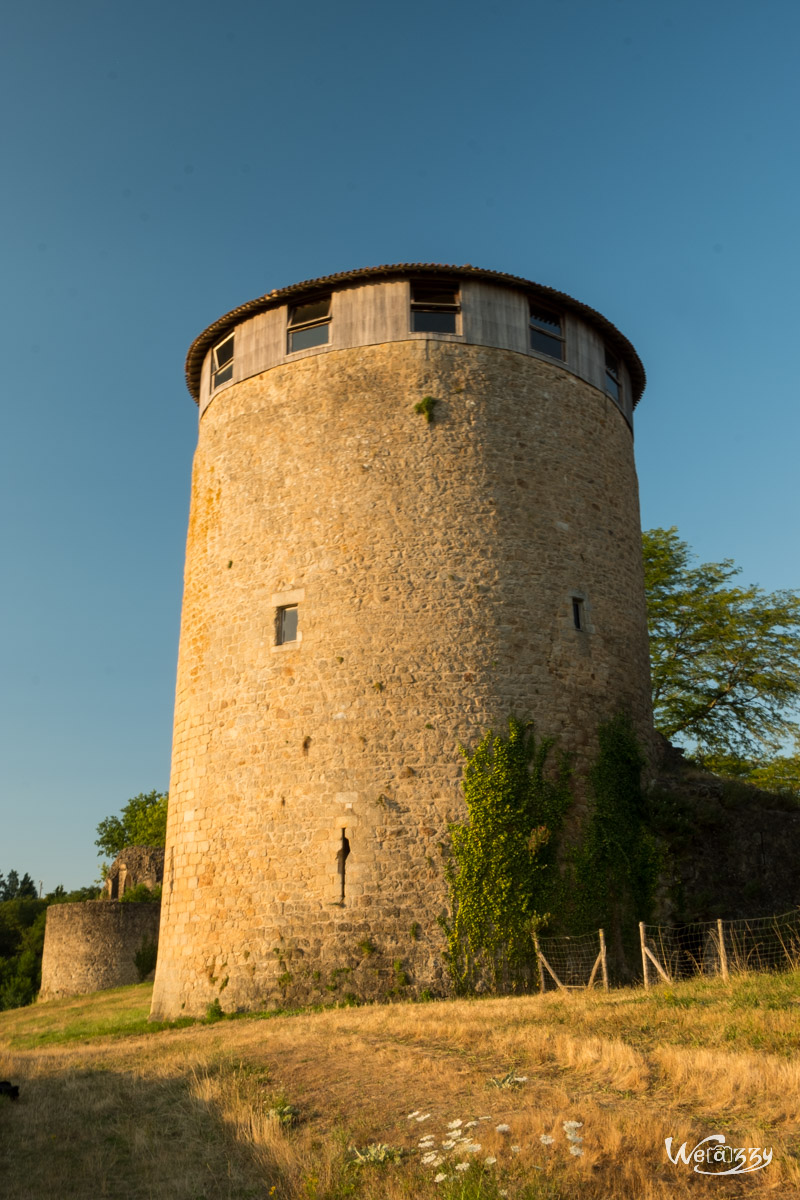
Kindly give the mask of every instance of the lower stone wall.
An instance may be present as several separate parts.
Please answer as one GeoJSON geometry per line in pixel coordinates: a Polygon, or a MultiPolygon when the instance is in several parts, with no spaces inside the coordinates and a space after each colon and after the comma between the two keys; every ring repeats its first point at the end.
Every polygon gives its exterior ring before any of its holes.
{"type": "Polygon", "coordinates": [[[145,942],[158,942],[161,905],[144,903],[121,903],[113,901],[89,901],[81,903],[56,904],[49,907],[47,913],[42,970],[42,983],[39,999],[49,999],[92,992],[140,982],[134,957],[145,942]]]}
{"type": "Polygon", "coordinates": [[[668,746],[649,798],[656,831],[666,852],[655,920],[665,925],[714,920],[739,920],[783,914],[800,907],[800,811],[792,798],[765,792],[743,781],[720,778],[684,760],[681,750],[668,746]]]}

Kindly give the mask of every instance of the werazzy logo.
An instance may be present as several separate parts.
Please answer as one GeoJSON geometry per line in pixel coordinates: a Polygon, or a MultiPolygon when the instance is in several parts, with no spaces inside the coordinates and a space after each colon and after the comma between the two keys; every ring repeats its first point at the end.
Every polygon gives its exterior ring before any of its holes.
{"type": "Polygon", "coordinates": [[[669,1136],[665,1141],[666,1151],[671,1162],[676,1165],[680,1162],[688,1166],[692,1164],[695,1172],[710,1175],[731,1175],[756,1171],[769,1165],[772,1160],[772,1149],[760,1148],[738,1148],[726,1144],[725,1134],[712,1134],[698,1142],[693,1150],[688,1150],[685,1142],[673,1152],[672,1148],[673,1138],[669,1136]]]}

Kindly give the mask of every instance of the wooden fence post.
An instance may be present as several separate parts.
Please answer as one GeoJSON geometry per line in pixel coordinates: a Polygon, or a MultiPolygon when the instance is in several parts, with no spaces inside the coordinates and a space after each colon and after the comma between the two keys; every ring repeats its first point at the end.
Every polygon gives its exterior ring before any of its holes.
{"type": "Polygon", "coordinates": [[[604,988],[607,992],[609,986],[607,966],[606,947],[604,934],[604,930],[600,927],[599,932],[599,936],[601,959],[601,968],[604,988]]]}
{"type": "Polygon", "coordinates": [[[640,942],[643,971],[644,986],[645,990],[649,990],[649,983],[646,948],[645,925],[644,921],[639,923],[640,942]]]}
{"type": "Polygon", "coordinates": [[[534,932],[533,939],[537,958],[539,973],[539,981],[540,993],[544,994],[545,990],[545,984],[544,971],[541,953],[538,940],[538,936],[534,932]]]}
{"type": "Polygon", "coordinates": [[[728,981],[729,977],[727,954],[724,938],[723,923],[721,919],[717,919],[718,940],[720,967],[721,973],[724,981],[728,981]]]}

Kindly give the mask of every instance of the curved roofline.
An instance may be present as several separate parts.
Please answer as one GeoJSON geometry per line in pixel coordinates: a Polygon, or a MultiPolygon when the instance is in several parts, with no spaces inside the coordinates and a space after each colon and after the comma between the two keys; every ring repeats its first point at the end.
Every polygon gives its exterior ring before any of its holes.
{"type": "Polygon", "coordinates": [[[427,274],[446,275],[461,279],[479,279],[523,290],[534,296],[539,296],[580,317],[601,330],[607,342],[625,362],[630,374],[633,391],[633,407],[638,403],[646,384],[646,375],[642,362],[630,341],[600,313],[565,293],[514,275],[475,267],[469,264],[459,266],[433,263],[400,263],[346,271],[305,281],[274,290],[230,311],[206,328],[190,345],[185,364],[186,383],[190,393],[198,404],[202,365],[208,350],[243,320],[278,306],[307,292],[377,279],[399,278],[427,274]]]}

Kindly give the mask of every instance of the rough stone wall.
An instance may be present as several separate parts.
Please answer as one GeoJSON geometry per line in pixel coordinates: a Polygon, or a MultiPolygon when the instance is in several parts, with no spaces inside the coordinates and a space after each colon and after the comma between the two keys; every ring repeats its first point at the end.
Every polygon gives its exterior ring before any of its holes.
{"type": "Polygon", "coordinates": [[[51,905],[47,911],[42,969],[41,1000],[88,993],[139,982],[134,956],[145,941],[158,942],[160,906],[156,904],[90,901],[51,905]]]}
{"type": "Polygon", "coordinates": [[[132,888],[142,884],[152,889],[163,882],[164,850],[156,847],[133,845],[123,848],[109,869],[105,882],[103,892],[104,898],[111,900],[120,898],[132,888]]]}
{"type": "Polygon", "coordinates": [[[800,907],[800,811],[791,798],[761,790],[742,781],[720,778],[684,760],[682,751],[664,742],[666,750],[651,791],[650,802],[656,825],[665,852],[657,915],[658,922],[677,924],[721,918],[728,920],[755,918],[785,913],[800,907]]]}
{"type": "Polygon", "coordinates": [[[581,767],[593,753],[597,723],[625,705],[646,743],[651,735],[648,652],[637,491],[630,426],[608,396],[553,364],[517,353],[471,345],[419,340],[333,352],[274,368],[223,391],[204,412],[194,467],[177,689],[161,940],[152,1015],[200,1014],[216,996],[227,1010],[353,994],[365,997],[446,989],[438,921],[446,896],[440,849],[449,821],[464,816],[459,742],[472,747],[490,726],[502,729],[510,713],[533,717],[540,733],[557,735],[581,767]],[[302,642],[275,648],[275,608],[298,595],[302,642]],[[344,829],[350,844],[343,906],[337,863],[344,829]],[[436,397],[435,422],[429,426],[413,407],[425,394],[436,397]],[[582,595],[589,629],[574,630],[571,601],[582,595]]]}

